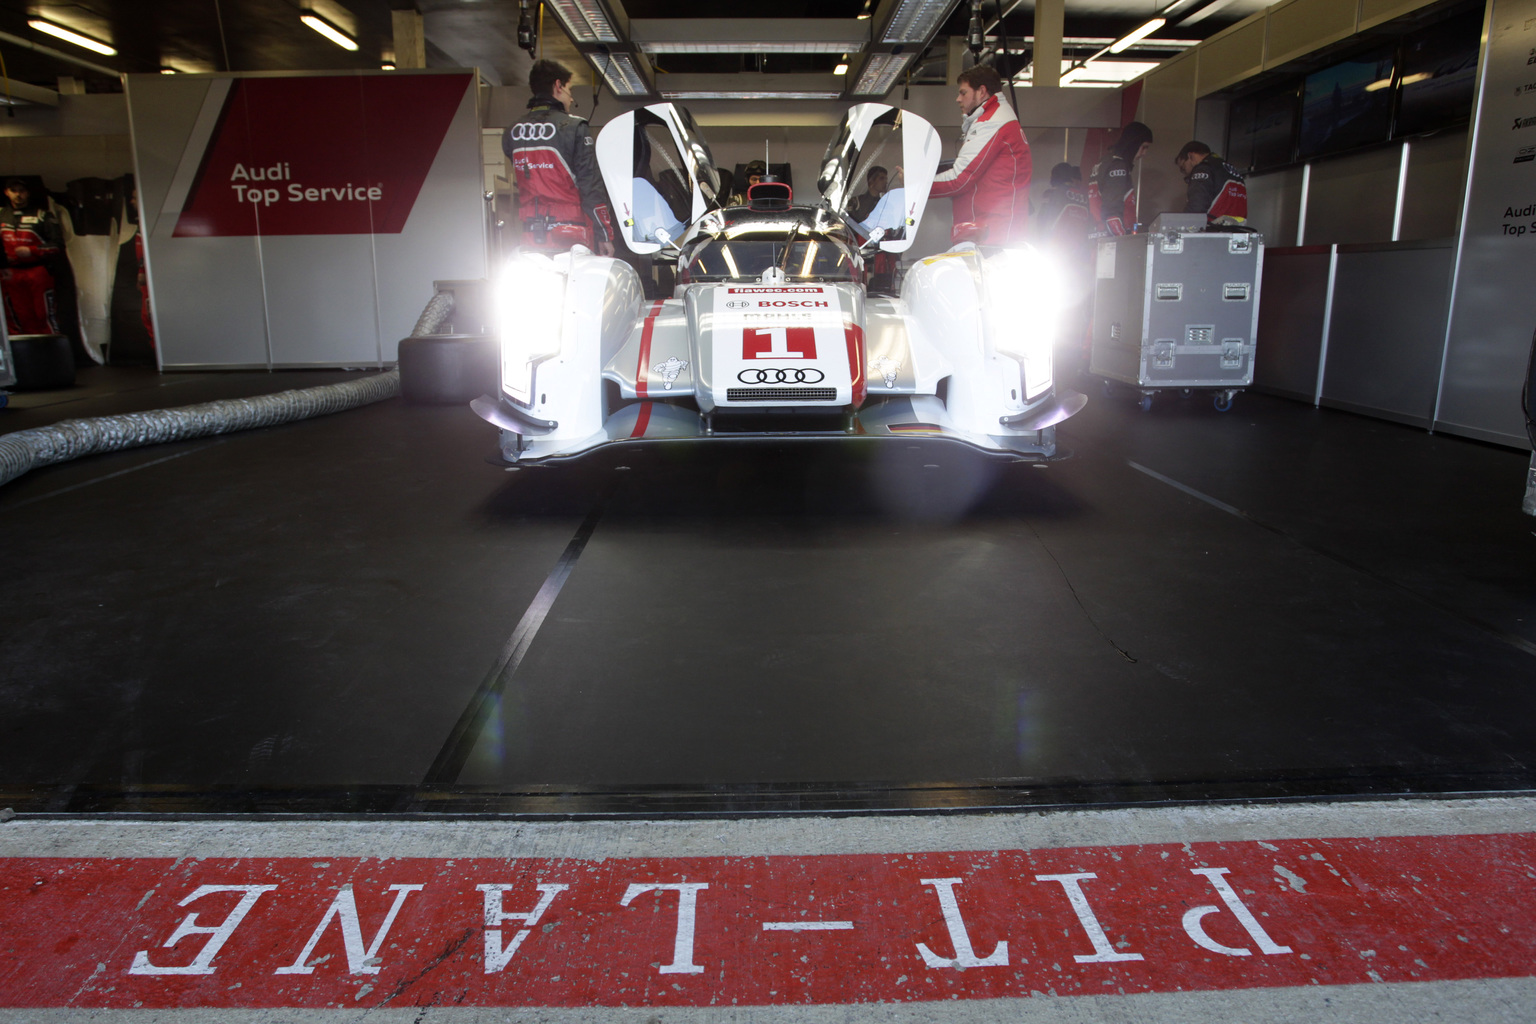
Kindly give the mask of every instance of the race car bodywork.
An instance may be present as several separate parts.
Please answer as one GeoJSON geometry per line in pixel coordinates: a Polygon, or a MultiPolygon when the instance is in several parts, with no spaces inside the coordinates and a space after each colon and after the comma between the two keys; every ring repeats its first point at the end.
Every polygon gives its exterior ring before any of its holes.
{"type": "Polygon", "coordinates": [[[1086,398],[1053,383],[1052,354],[1059,289],[1052,266],[1029,248],[985,252],[967,244],[912,264],[897,295],[868,293],[866,260],[911,247],[941,150],[933,126],[909,112],[872,102],[852,107],[828,149],[817,184],[822,197],[816,205],[794,205],[789,187],[770,181],[753,187],[748,206],[720,206],[718,171],[689,114],[673,104],[658,104],[615,117],[598,135],[597,154],[624,241],[636,254],[676,253],[677,283],[672,297],[646,300],[639,276],[628,263],[577,249],[554,257],[525,253],[511,258],[494,288],[502,352],[501,393],[474,401],[475,412],[500,428],[500,453],[511,464],[572,457],[611,443],[770,437],[942,438],[1012,457],[1049,458],[1056,453],[1054,426],[1080,409],[1086,398]],[[852,187],[880,159],[900,167],[905,178],[860,222],[847,214],[852,187]]]}

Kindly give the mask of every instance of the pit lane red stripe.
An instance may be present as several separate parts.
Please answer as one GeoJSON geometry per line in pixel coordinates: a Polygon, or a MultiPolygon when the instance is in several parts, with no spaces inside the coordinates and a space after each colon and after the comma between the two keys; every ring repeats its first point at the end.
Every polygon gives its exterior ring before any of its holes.
{"type": "Polygon", "coordinates": [[[664,300],[655,300],[643,324],[636,378],[636,394],[642,398],[647,397],[648,393],[647,377],[650,360],[651,345],[655,321],[663,306],[664,300]]]}
{"type": "Polygon", "coordinates": [[[1536,834],[1359,839],[1315,839],[950,853],[607,859],[160,858],[156,859],[0,858],[0,1006],[85,1008],[748,1005],[916,1001],[1494,978],[1536,975],[1536,834]]]}
{"type": "Polygon", "coordinates": [[[865,360],[863,331],[861,326],[855,323],[845,323],[845,332],[852,385],[852,403],[855,408],[860,407],[864,401],[866,390],[866,385],[864,369],[865,360]]]}

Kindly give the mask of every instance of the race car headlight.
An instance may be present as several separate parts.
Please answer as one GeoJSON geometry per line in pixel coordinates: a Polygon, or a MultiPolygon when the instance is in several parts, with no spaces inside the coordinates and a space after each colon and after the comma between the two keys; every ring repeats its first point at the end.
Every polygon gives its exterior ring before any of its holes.
{"type": "Polygon", "coordinates": [[[1019,360],[1023,367],[1026,398],[1033,399],[1050,387],[1052,382],[1052,356],[1062,301],[1060,276],[1054,264],[1032,248],[1004,250],[986,261],[988,317],[995,351],[1019,360]]]}
{"type": "Polygon", "coordinates": [[[505,266],[496,292],[497,318],[502,354],[502,388],[509,396],[525,405],[533,406],[533,377],[535,364],[560,353],[566,279],[548,256],[526,253],[510,259],[505,266]]]}

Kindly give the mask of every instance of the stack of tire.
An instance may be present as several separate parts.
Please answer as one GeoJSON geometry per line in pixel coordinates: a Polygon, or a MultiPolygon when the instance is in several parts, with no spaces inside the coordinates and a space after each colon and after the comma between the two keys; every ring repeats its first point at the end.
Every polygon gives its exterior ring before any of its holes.
{"type": "Polygon", "coordinates": [[[435,405],[463,405],[483,395],[497,393],[499,386],[499,348],[495,336],[487,334],[437,333],[445,329],[451,331],[455,320],[476,327],[484,318],[476,308],[481,296],[480,282],[440,282],[438,293],[424,311],[411,336],[399,342],[398,357],[402,397],[409,403],[435,405]]]}

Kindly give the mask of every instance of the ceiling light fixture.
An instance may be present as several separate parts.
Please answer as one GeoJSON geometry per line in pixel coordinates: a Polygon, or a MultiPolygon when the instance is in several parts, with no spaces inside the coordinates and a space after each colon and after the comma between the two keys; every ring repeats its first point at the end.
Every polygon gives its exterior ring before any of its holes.
{"type": "Polygon", "coordinates": [[[832,100],[840,98],[841,93],[833,91],[790,90],[736,91],[724,91],[686,90],[674,91],[662,90],[661,94],[664,99],[689,100],[752,100],[775,99],[832,100]]]}
{"type": "Polygon", "coordinates": [[[867,61],[852,91],[856,95],[881,96],[888,92],[912,58],[912,54],[874,54],[867,61]]]}
{"type": "Polygon", "coordinates": [[[178,73],[175,68],[163,67],[159,70],[162,75],[173,75],[178,73]]]}
{"type": "Polygon", "coordinates": [[[621,41],[609,18],[597,0],[547,0],[547,5],[562,23],[572,40],[578,43],[588,43],[601,42],[616,43],[621,41]]]}
{"type": "Polygon", "coordinates": [[[108,44],[76,32],[64,27],[42,19],[33,18],[28,20],[27,25],[36,30],[97,53],[109,56],[116,56],[118,51],[108,44]]]}
{"type": "Polygon", "coordinates": [[[850,66],[845,62],[840,62],[835,68],[833,72],[836,75],[842,76],[847,74],[850,66]]]}
{"type": "Polygon", "coordinates": [[[381,63],[381,70],[391,71],[396,69],[396,64],[388,62],[381,63]]]}
{"type": "Polygon", "coordinates": [[[1119,53],[1161,28],[1167,23],[1165,18],[1158,17],[1152,19],[1109,46],[1109,53],[1119,53]]]}
{"type": "Polygon", "coordinates": [[[300,19],[303,23],[337,45],[349,51],[355,51],[359,48],[356,41],[325,20],[311,13],[304,13],[300,19]]]}

